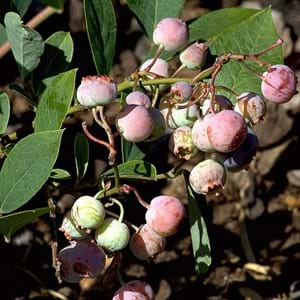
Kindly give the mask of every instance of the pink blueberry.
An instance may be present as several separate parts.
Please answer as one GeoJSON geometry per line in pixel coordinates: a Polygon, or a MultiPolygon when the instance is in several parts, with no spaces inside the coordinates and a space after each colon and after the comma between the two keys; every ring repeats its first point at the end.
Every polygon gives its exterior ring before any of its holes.
{"type": "Polygon", "coordinates": [[[238,100],[235,105],[234,110],[238,112],[249,122],[253,125],[257,124],[264,119],[264,117],[266,113],[266,105],[264,100],[258,95],[252,92],[245,92],[238,96],[237,100],[238,100]]]}
{"type": "MultiPolygon", "coordinates": [[[[169,75],[169,66],[168,62],[161,58],[157,58],[157,59],[154,64],[150,69],[149,72],[150,72],[162,77],[168,77],[169,75]]],[[[152,58],[147,60],[141,65],[140,70],[142,71],[144,70],[152,63],[153,59],[154,58],[152,58]]]]}
{"type": "Polygon", "coordinates": [[[151,286],[147,283],[143,281],[139,280],[134,280],[126,283],[116,291],[112,299],[113,300],[150,300],[154,299],[154,292],[151,286]]]}
{"type": "Polygon", "coordinates": [[[188,100],[191,96],[193,91],[193,88],[189,83],[185,82],[179,81],[171,85],[170,93],[171,99],[176,101],[177,102],[184,102],[188,100]]]}
{"type": "Polygon", "coordinates": [[[145,106],[141,105],[126,105],[118,114],[116,118],[116,126],[121,136],[125,138],[127,141],[134,142],[140,142],[145,140],[151,135],[153,128],[153,121],[151,115],[149,111],[145,106]]]}
{"type": "Polygon", "coordinates": [[[189,37],[189,32],[188,27],[185,22],[177,18],[163,18],[155,27],[153,33],[153,41],[155,45],[161,46],[167,51],[173,51],[178,50],[187,44],[189,37]]]}
{"type": "Polygon", "coordinates": [[[224,166],[220,163],[212,159],[208,159],[201,162],[194,166],[190,173],[189,177],[189,181],[194,192],[201,194],[206,194],[224,187],[226,180],[226,172],[224,166]]]}
{"type": "Polygon", "coordinates": [[[175,197],[168,195],[161,195],[156,197],[151,200],[150,205],[145,215],[147,225],[154,231],[161,236],[167,237],[177,232],[179,227],[186,215],[186,212],[184,206],[180,200],[175,197]]]}
{"type": "Polygon", "coordinates": [[[143,224],[138,230],[138,231],[131,236],[130,242],[129,246],[132,253],[135,257],[141,260],[149,260],[154,257],[158,254],[163,251],[166,245],[166,238],[158,234],[154,231],[147,224],[143,224]]]}
{"type": "Polygon", "coordinates": [[[151,106],[151,101],[149,97],[145,93],[138,91],[134,91],[130,93],[129,93],[126,98],[125,100],[128,105],[134,104],[135,105],[143,105],[147,108],[150,108],[151,106]]]}
{"type": "Polygon", "coordinates": [[[297,83],[297,79],[294,72],[288,66],[277,64],[279,65],[274,65],[262,74],[263,79],[261,83],[261,90],[264,97],[270,101],[276,103],[284,103],[289,101],[296,93],[297,83]]]}
{"type": "Polygon", "coordinates": [[[210,143],[213,148],[217,151],[226,153],[232,151],[238,147],[243,142],[246,137],[247,133],[247,126],[245,120],[241,114],[232,110],[224,110],[217,113],[211,115],[207,121],[207,136],[210,143]]]}
{"type": "Polygon", "coordinates": [[[83,77],[79,86],[77,90],[77,99],[79,103],[83,106],[88,107],[102,106],[110,103],[116,99],[118,93],[116,84],[111,77],[104,75],[99,76],[91,76],[83,77]]]}
{"type": "Polygon", "coordinates": [[[188,47],[182,52],[181,52],[179,56],[180,62],[188,68],[194,70],[199,69],[205,64],[207,55],[207,51],[208,47],[206,43],[199,43],[197,42],[192,44],[188,47]]]}
{"type": "Polygon", "coordinates": [[[198,120],[194,122],[192,129],[192,140],[196,147],[200,150],[204,152],[213,152],[214,150],[208,138],[207,132],[208,124],[208,120],[211,116],[211,114],[207,114],[203,119],[198,119],[198,120]]]}

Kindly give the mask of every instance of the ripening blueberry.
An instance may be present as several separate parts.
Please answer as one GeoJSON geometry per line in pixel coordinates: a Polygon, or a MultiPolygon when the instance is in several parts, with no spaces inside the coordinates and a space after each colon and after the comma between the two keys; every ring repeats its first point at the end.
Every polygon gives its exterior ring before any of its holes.
{"type": "Polygon", "coordinates": [[[278,64],[271,67],[262,75],[263,79],[261,83],[261,90],[264,97],[268,100],[275,103],[284,103],[289,101],[297,92],[296,90],[297,86],[297,79],[294,72],[287,66],[278,64]]]}
{"type": "Polygon", "coordinates": [[[147,225],[154,231],[161,236],[167,237],[177,232],[179,226],[182,222],[186,215],[186,212],[184,206],[180,200],[175,197],[168,195],[161,195],[156,197],[151,200],[150,205],[145,215],[147,225]]]}
{"type": "Polygon", "coordinates": [[[147,283],[143,281],[139,280],[133,280],[131,281],[126,283],[116,291],[112,299],[113,300],[153,300],[154,298],[154,292],[151,286],[147,283]]]}
{"type": "Polygon", "coordinates": [[[177,102],[184,102],[188,100],[191,96],[193,91],[193,87],[187,82],[185,82],[179,81],[171,85],[170,93],[171,99],[177,102]]]}
{"type": "Polygon", "coordinates": [[[217,151],[226,153],[232,151],[238,147],[243,142],[246,137],[247,133],[247,126],[245,120],[241,114],[232,110],[224,110],[214,114],[211,114],[208,120],[207,129],[207,136],[210,143],[213,148],[217,151]]]}
{"type": "Polygon", "coordinates": [[[111,77],[104,75],[99,76],[91,76],[83,77],[79,86],[77,90],[77,99],[80,104],[85,107],[89,107],[102,106],[110,103],[117,98],[118,93],[116,84],[111,77]]]}
{"type": "MultiPolygon", "coordinates": [[[[234,107],[232,103],[226,96],[220,95],[216,95],[215,100],[216,98],[216,102],[214,107],[216,112],[222,110],[226,110],[226,109],[230,110],[234,107]]],[[[207,115],[208,113],[212,113],[211,106],[211,99],[205,99],[202,103],[201,107],[201,111],[203,116],[207,115]]]]}
{"type": "Polygon", "coordinates": [[[213,114],[208,114],[202,119],[198,119],[198,120],[194,122],[192,129],[192,140],[196,147],[200,150],[204,152],[212,152],[215,150],[214,149],[210,142],[208,138],[207,132],[208,124],[208,120],[211,116],[213,114]]]}
{"type": "Polygon", "coordinates": [[[249,122],[253,125],[257,124],[264,119],[264,117],[266,113],[266,105],[264,100],[258,95],[252,92],[245,92],[238,96],[237,100],[238,100],[235,105],[234,110],[238,112],[249,122]]]}
{"type": "Polygon", "coordinates": [[[190,173],[189,177],[189,181],[192,188],[194,192],[201,194],[206,194],[210,192],[216,191],[219,189],[224,187],[226,180],[226,170],[222,164],[214,160],[210,159],[205,159],[207,160],[202,161],[193,167],[190,173]]]}
{"type": "Polygon", "coordinates": [[[89,277],[95,277],[100,274],[103,269],[105,265],[106,257],[104,252],[102,248],[96,245],[92,242],[88,240],[82,241],[74,241],[68,246],[59,251],[58,256],[58,261],[61,263],[60,272],[62,279],[68,282],[73,283],[79,282],[82,278],[89,277]]]}
{"type": "Polygon", "coordinates": [[[100,226],[103,222],[105,215],[105,209],[103,205],[100,201],[93,197],[89,196],[82,196],[76,200],[73,205],[71,209],[71,215],[72,219],[78,228],[86,230],[88,232],[100,226]]]}
{"type": "Polygon", "coordinates": [[[152,131],[150,135],[145,141],[146,142],[151,142],[156,140],[160,138],[165,134],[166,128],[166,123],[164,117],[160,111],[160,110],[154,107],[151,107],[149,110],[153,123],[153,127],[152,131]]]}
{"type": "MultiPolygon", "coordinates": [[[[155,74],[161,77],[169,77],[169,66],[168,62],[161,58],[157,58],[157,59],[154,64],[149,71],[150,72],[155,74]]],[[[147,60],[140,66],[140,70],[142,71],[144,70],[152,63],[153,59],[154,58],[152,58],[147,60]]],[[[150,75],[149,76],[150,78],[150,75]]]]}
{"type": "Polygon", "coordinates": [[[138,91],[134,91],[130,93],[129,93],[126,98],[125,100],[128,105],[133,105],[131,104],[138,105],[143,105],[147,108],[150,108],[151,106],[151,101],[149,97],[145,93],[138,91]]]}
{"type": "Polygon", "coordinates": [[[154,231],[146,224],[143,224],[138,230],[138,231],[131,236],[130,242],[129,246],[132,253],[136,258],[143,260],[148,260],[154,257],[158,254],[163,251],[166,245],[166,238],[158,234],[154,231]]]}
{"type": "MultiPolygon", "coordinates": [[[[157,58],[157,59],[154,64],[150,69],[149,72],[154,74],[147,74],[147,78],[152,79],[158,76],[159,77],[169,77],[169,66],[168,62],[161,58],[157,58]]],[[[152,62],[153,60],[153,58],[147,60],[141,65],[140,70],[141,71],[145,70],[152,62]]],[[[146,90],[151,91],[151,90],[150,86],[144,86],[146,90]]],[[[163,89],[166,85],[162,84],[160,86],[159,84],[159,89],[163,89]]]]}
{"type": "Polygon", "coordinates": [[[208,47],[206,43],[199,43],[197,42],[192,44],[183,51],[180,53],[179,58],[180,62],[189,69],[196,70],[202,68],[206,61],[208,47]]]}
{"type": "Polygon", "coordinates": [[[192,126],[196,119],[197,119],[197,115],[198,109],[197,105],[194,104],[186,108],[174,108],[176,107],[162,109],[161,112],[164,116],[167,127],[172,128],[170,129],[175,129],[182,126],[192,126]]]}
{"type": "Polygon", "coordinates": [[[193,142],[192,137],[192,131],[190,127],[184,126],[182,126],[177,128],[171,133],[169,141],[168,146],[170,150],[174,155],[180,159],[183,159],[188,160],[198,153],[198,149],[193,142]]]}
{"type": "Polygon", "coordinates": [[[185,22],[177,18],[163,18],[155,27],[153,33],[153,40],[154,44],[163,47],[167,51],[176,51],[183,47],[188,43],[189,35],[189,31],[188,27],[185,22]]]}
{"type": "Polygon", "coordinates": [[[97,245],[101,246],[105,250],[109,252],[113,252],[121,250],[125,248],[129,242],[130,238],[130,233],[129,229],[125,223],[121,222],[116,219],[108,217],[104,219],[102,225],[95,230],[95,238],[97,245]]]}
{"type": "Polygon", "coordinates": [[[127,105],[120,111],[116,117],[116,126],[119,133],[122,137],[128,141],[133,142],[140,142],[145,140],[151,135],[153,128],[153,121],[151,115],[149,111],[145,106],[141,105],[135,105],[127,105]]]}
{"type": "Polygon", "coordinates": [[[259,146],[259,141],[257,136],[252,129],[248,127],[248,132],[246,138],[242,144],[238,148],[231,152],[227,153],[217,153],[217,160],[222,163],[227,170],[233,172],[237,172],[243,169],[247,169],[249,165],[255,156],[259,146]]]}
{"type": "Polygon", "coordinates": [[[58,229],[63,232],[65,236],[68,240],[80,240],[85,239],[88,235],[84,230],[80,230],[76,225],[71,216],[71,211],[68,211],[64,217],[61,227],[58,229]]]}

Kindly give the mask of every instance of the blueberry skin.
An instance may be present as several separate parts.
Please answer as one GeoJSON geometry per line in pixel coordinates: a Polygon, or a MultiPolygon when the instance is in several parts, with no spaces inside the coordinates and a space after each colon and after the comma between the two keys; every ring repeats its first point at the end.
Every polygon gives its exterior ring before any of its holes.
{"type": "Polygon", "coordinates": [[[259,146],[259,141],[257,136],[251,128],[248,128],[248,132],[246,137],[244,141],[238,148],[231,152],[227,153],[217,153],[217,160],[222,163],[227,170],[233,172],[238,172],[244,169],[248,168],[248,167],[252,160],[255,156],[259,146]]]}

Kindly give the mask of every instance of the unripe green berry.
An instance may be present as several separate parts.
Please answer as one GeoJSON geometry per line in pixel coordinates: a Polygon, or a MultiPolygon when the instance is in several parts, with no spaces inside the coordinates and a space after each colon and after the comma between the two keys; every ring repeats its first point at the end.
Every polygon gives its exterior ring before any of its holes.
{"type": "Polygon", "coordinates": [[[95,230],[95,239],[98,245],[102,247],[109,252],[113,252],[121,250],[125,248],[129,242],[130,238],[130,232],[126,224],[117,220],[113,218],[105,218],[101,226],[95,230]]]}
{"type": "Polygon", "coordinates": [[[186,108],[164,108],[161,112],[163,115],[165,119],[167,126],[172,129],[175,129],[182,126],[192,126],[195,121],[197,118],[197,112],[198,110],[196,105],[192,105],[186,108]]]}
{"type": "Polygon", "coordinates": [[[68,211],[64,218],[61,227],[58,229],[63,232],[65,236],[68,240],[80,240],[84,239],[89,235],[83,230],[81,230],[76,227],[76,225],[71,216],[71,211],[68,211]]]}
{"type": "Polygon", "coordinates": [[[71,215],[74,222],[79,228],[89,231],[98,227],[103,223],[105,215],[105,209],[103,205],[100,201],[93,197],[89,196],[82,196],[75,201],[72,207],[71,211],[71,215]]]}

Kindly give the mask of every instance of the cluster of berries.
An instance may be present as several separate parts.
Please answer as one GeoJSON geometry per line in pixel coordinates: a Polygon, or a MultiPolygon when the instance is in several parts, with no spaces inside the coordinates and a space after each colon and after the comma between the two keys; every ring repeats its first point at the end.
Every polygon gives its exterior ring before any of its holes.
{"type": "MultiPolygon", "coordinates": [[[[195,165],[191,171],[189,179],[192,189],[197,193],[205,194],[223,187],[225,183],[227,171],[236,172],[247,168],[257,152],[259,141],[251,127],[263,120],[266,113],[266,100],[276,103],[288,102],[296,93],[297,80],[293,71],[285,65],[272,65],[261,76],[261,92],[264,98],[250,91],[237,95],[235,106],[226,96],[216,95],[214,84],[195,80],[176,80],[175,75],[183,69],[200,70],[205,63],[208,47],[206,43],[194,43],[186,47],[189,39],[188,27],[184,22],[176,18],[165,18],[158,23],[153,33],[153,43],[159,47],[154,58],[145,61],[132,77],[134,90],[127,94],[125,101],[115,119],[115,126],[119,135],[129,142],[151,142],[169,134],[169,150],[179,159],[189,160],[200,151],[210,153],[208,158],[195,165]],[[181,66],[170,78],[168,62],[158,56],[163,51],[180,51],[179,58],[181,66]],[[143,87],[137,89],[138,83],[143,87]]],[[[129,244],[132,252],[138,259],[147,260],[153,257],[164,249],[166,242],[165,238],[177,231],[178,227],[185,215],[184,207],[179,200],[171,196],[156,196],[147,207],[146,222],[130,237],[129,229],[123,222],[110,218],[105,218],[105,210],[101,202],[92,197],[84,196],[77,200],[63,222],[62,229],[68,238],[77,241],[61,250],[58,257],[62,264],[62,277],[69,282],[78,282],[82,277],[95,276],[103,269],[105,262],[105,254],[121,250],[129,244]],[[93,230],[95,234],[93,239],[87,236],[93,230]]],[[[108,105],[117,100],[120,91],[113,79],[106,76],[85,76],[77,90],[77,99],[82,106],[90,108],[108,105]]],[[[139,293],[141,299],[153,299],[153,291],[147,284],[138,281],[129,283],[118,290],[113,299],[133,299],[125,293],[139,293]]]]}
{"type": "Polygon", "coordinates": [[[65,281],[73,283],[78,282],[85,277],[94,277],[101,273],[104,268],[106,259],[106,253],[112,253],[121,250],[127,246],[130,238],[130,231],[126,224],[119,220],[110,217],[106,217],[105,208],[102,202],[91,196],[82,196],[75,201],[70,211],[65,215],[60,229],[64,234],[66,238],[70,241],[70,245],[62,249],[58,254],[58,259],[61,265],[60,270],[60,275],[65,281]]]}
{"type": "MultiPolygon", "coordinates": [[[[60,264],[60,275],[63,280],[72,283],[77,283],[83,278],[90,277],[94,277],[100,274],[104,270],[107,255],[110,255],[125,248],[130,241],[130,248],[133,255],[139,259],[144,260],[150,260],[164,249],[166,244],[166,237],[176,233],[179,227],[186,215],[185,209],[180,200],[174,197],[165,195],[161,195],[152,199],[151,204],[142,203],[148,208],[145,217],[146,221],[130,238],[130,231],[127,225],[122,221],[123,216],[121,213],[119,220],[111,217],[105,217],[106,213],[105,208],[102,202],[91,196],[82,196],[75,201],[70,211],[65,215],[60,229],[64,234],[66,238],[70,241],[70,245],[59,251],[58,256],[58,260],[60,264]]],[[[128,285],[126,288],[122,287],[122,291],[127,291],[128,285]]]]}

